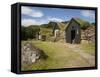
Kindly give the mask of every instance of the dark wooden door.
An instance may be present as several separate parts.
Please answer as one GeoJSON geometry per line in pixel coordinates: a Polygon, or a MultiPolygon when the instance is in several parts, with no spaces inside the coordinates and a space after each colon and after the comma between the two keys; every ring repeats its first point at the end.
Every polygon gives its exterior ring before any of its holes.
{"type": "Polygon", "coordinates": [[[71,43],[74,43],[75,41],[75,30],[71,30],[71,43]]]}

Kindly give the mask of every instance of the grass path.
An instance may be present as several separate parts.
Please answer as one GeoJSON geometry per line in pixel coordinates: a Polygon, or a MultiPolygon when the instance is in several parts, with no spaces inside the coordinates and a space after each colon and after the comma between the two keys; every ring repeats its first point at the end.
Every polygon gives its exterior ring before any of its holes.
{"type": "Polygon", "coordinates": [[[31,41],[35,46],[41,49],[49,56],[47,60],[41,60],[31,65],[24,65],[22,66],[22,70],[40,70],[51,69],[66,68],[85,67],[90,67],[95,65],[94,62],[95,62],[94,51],[95,53],[94,49],[92,45],[88,45],[85,43],[84,45],[82,44],[77,45],[73,44],[75,45],[64,43],[57,42],[53,43],[55,42],[51,42],[35,41],[31,41]],[[87,47],[87,48],[85,47],[86,45],[87,47]],[[89,46],[91,47],[88,47],[89,46]]]}
{"type": "Polygon", "coordinates": [[[81,57],[82,57],[90,64],[88,65],[94,66],[95,64],[95,56],[85,52],[85,50],[82,50],[79,46],[79,45],[66,44],[69,45],[66,47],[70,47],[68,48],[73,49],[71,50],[81,55],[81,57]]]}

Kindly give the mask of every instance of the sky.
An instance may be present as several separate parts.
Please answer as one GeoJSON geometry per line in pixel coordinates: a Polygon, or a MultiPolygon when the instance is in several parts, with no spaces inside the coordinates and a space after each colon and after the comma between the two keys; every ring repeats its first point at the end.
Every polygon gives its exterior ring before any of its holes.
{"type": "Polygon", "coordinates": [[[26,26],[33,25],[37,25],[46,24],[51,21],[60,22],[64,21],[68,21],[72,18],[77,17],[75,18],[80,18],[86,21],[89,21],[90,23],[95,22],[95,11],[93,10],[86,10],[74,9],[70,9],[58,8],[54,8],[40,7],[25,6],[22,6],[21,9],[21,25],[26,26]]]}

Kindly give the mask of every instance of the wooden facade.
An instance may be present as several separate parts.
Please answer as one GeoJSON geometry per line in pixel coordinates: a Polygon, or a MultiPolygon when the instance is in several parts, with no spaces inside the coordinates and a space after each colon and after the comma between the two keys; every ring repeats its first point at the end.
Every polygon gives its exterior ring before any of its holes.
{"type": "Polygon", "coordinates": [[[65,38],[67,43],[72,43],[70,44],[74,43],[77,44],[81,42],[81,30],[80,25],[76,20],[72,18],[65,30],[65,38]]]}
{"type": "MultiPolygon", "coordinates": [[[[64,38],[64,39],[66,43],[71,43],[71,44],[79,44],[81,42],[81,28],[80,28],[80,23],[78,22],[73,18],[67,24],[63,24],[63,23],[58,23],[54,25],[53,32],[55,34],[55,31],[58,29],[60,31],[60,34],[58,38],[61,37],[61,38],[64,38]],[[63,36],[62,36],[63,33],[63,36]]],[[[56,38],[57,38],[57,37],[56,38]]]]}

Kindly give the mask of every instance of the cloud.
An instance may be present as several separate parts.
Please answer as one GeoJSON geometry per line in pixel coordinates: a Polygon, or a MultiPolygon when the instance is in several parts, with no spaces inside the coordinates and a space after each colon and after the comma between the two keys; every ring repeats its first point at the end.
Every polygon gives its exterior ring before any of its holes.
{"type": "Polygon", "coordinates": [[[81,14],[85,17],[95,18],[95,12],[90,10],[83,10],[82,9],[81,14]]]}
{"type": "Polygon", "coordinates": [[[42,21],[38,21],[34,19],[22,19],[21,25],[25,26],[36,25],[40,25],[45,23],[45,21],[41,20],[42,21]]]}
{"type": "Polygon", "coordinates": [[[23,6],[21,9],[22,9],[21,13],[24,15],[25,15],[33,17],[42,17],[44,14],[40,11],[35,9],[31,9],[33,8],[23,6]]]}
{"type": "Polygon", "coordinates": [[[32,9],[28,7],[22,6],[21,9],[21,13],[23,14],[27,14],[25,15],[31,14],[32,10],[32,9]]]}
{"type": "Polygon", "coordinates": [[[53,17],[47,17],[47,18],[39,20],[35,19],[29,19],[31,18],[28,19],[24,18],[26,19],[22,19],[21,24],[22,25],[24,26],[37,25],[45,24],[51,21],[58,22],[62,22],[63,20],[59,18],[53,17]]]}
{"type": "Polygon", "coordinates": [[[49,22],[50,21],[61,22],[64,20],[59,18],[53,17],[48,17],[49,22]]]}

